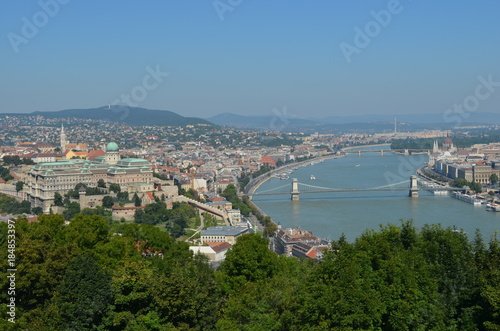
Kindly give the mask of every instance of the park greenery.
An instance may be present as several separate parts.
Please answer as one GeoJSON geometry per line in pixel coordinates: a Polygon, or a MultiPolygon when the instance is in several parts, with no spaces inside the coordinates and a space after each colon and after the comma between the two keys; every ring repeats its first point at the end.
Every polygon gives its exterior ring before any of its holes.
{"type": "MultiPolygon", "coordinates": [[[[470,133],[470,135],[466,135],[457,133],[452,137],[454,146],[458,148],[466,148],[471,146],[475,144],[488,144],[500,141],[500,134],[496,133],[488,132],[478,132],[474,133],[470,133]]],[[[432,150],[434,141],[437,140],[439,145],[441,146],[446,138],[421,138],[413,139],[407,138],[409,139],[393,139],[391,143],[391,149],[423,149],[432,150]]]]}
{"type": "MultiPolygon", "coordinates": [[[[500,325],[500,242],[496,236],[485,242],[478,233],[472,242],[462,231],[437,225],[426,225],[417,230],[410,221],[366,231],[352,243],[341,237],[323,257],[320,263],[310,260],[276,255],[268,249],[268,240],[256,234],[247,234],[239,238],[218,270],[212,270],[204,257],[192,255],[186,243],[177,241],[157,227],[147,224],[121,224],[112,231],[109,223],[100,216],[78,214],[65,226],[62,215],[42,215],[39,222],[16,221],[16,324],[10,323],[4,318],[0,320],[0,330],[320,330],[498,330],[500,325]]],[[[0,250],[1,271],[0,280],[3,290],[8,288],[7,267],[8,250],[0,250]]],[[[6,248],[8,224],[0,222],[0,245],[6,248]]],[[[1,302],[8,302],[7,289],[0,292],[1,302]]],[[[0,314],[7,316],[7,304],[0,305],[0,314]]]]}
{"type": "Polygon", "coordinates": [[[13,179],[15,178],[10,174],[10,170],[8,168],[1,166],[0,167],[0,178],[1,178],[6,182],[13,179]]]}
{"type": "Polygon", "coordinates": [[[451,186],[456,187],[462,188],[466,186],[470,188],[470,190],[475,191],[473,192],[480,193],[482,190],[482,184],[474,181],[468,181],[462,178],[457,178],[459,179],[456,179],[450,183],[451,186]]]}
{"type": "Polygon", "coordinates": [[[172,208],[173,209],[167,209],[166,204],[161,201],[160,201],[146,205],[144,209],[138,209],[135,214],[134,219],[136,223],[141,224],[157,225],[164,222],[166,228],[173,238],[178,238],[186,233],[186,228],[200,224],[200,218],[196,208],[184,202],[174,202],[172,208]]]}
{"type": "MultiPolygon", "coordinates": [[[[1,194],[0,195],[0,212],[2,213],[17,214],[29,214],[32,212],[31,205],[29,201],[18,202],[15,198],[6,196],[7,195],[1,194]]],[[[35,210],[35,212],[37,211],[39,210],[35,210]]]]}
{"type": "Polygon", "coordinates": [[[11,155],[7,155],[2,158],[4,164],[16,166],[24,164],[25,165],[34,165],[35,163],[32,159],[28,158],[21,158],[17,155],[9,156],[11,155]]]}
{"type": "Polygon", "coordinates": [[[239,198],[238,193],[236,188],[234,184],[229,184],[226,188],[222,193],[221,195],[228,201],[232,203],[232,207],[235,209],[239,209],[242,214],[244,215],[248,215],[252,211],[250,207],[246,204],[239,198]]]}

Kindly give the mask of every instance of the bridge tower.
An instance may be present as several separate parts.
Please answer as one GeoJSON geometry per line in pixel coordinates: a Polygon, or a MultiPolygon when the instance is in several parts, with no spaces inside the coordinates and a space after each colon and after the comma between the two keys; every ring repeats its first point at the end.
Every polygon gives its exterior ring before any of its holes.
{"type": "Polygon", "coordinates": [[[410,178],[410,184],[409,197],[414,198],[418,197],[419,195],[418,190],[419,192],[418,186],[417,177],[413,175],[410,178]]]}
{"type": "Polygon", "coordinates": [[[299,200],[299,195],[298,180],[297,178],[293,178],[292,182],[291,199],[292,201],[296,201],[299,200]]]}

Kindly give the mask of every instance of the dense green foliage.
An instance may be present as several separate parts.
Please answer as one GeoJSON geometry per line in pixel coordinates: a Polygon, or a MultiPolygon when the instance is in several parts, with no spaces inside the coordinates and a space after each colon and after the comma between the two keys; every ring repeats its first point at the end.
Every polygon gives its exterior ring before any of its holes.
{"type": "MultiPolygon", "coordinates": [[[[500,134],[496,133],[488,132],[479,132],[475,133],[471,133],[471,136],[465,135],[457,134],[452,137],[453,143],[457,148],[464,148],[469,147],[475,144],[487,144],[500,141],[500,134]]],[[[391,147],[393,149],[427,149],[432,151],[433,147],[434,140],[437,140],[440,146],[441,146],[445,138],[432,139],[430,138],[419,138],[417,139],[396,139],[392,140],[391,147]]]]}
{"type": "Polygon", "coordinates": [[[489,178],[491,184],[494,185],[498,183],[499,182],[499,178],[497,174],[493,173],[495,174],[491,174],[489,178]]]}
{"type": "Polygon", "coordinates": [[[104,196],[102,200],[102,206],[106,208],[112,208],[114,204],[114,198],[110,196],[104,196]]]}
{"type": "Polygon", "coordinates": [[[175,239],[185,234],[185,230],[188,226],[191,219],[198,219],[195,223],[199,223],[199,217],[196,208],[184,202],[181,203],[177,202],[174,203],[172,209],[167,209],[164,202],[159,201],[148,205],[143,209],[138,209],[135,214],[134,218],[136,223],[145,224],[156,225],[160,223],[166,223],[166,227],[170,233],[175,239]]]}
{"type": "Polygon", "coordinates": [[[394,139],[391,144],[391,149],[427,149],[432,151],[433,147],[434,139],[426,138],[420,138],[418,139],[394,139]]]}
{"type": "MultiPolygon", "coordinates": [[[[368,230],[351,244],[341,237],[323,257],[322,262],[279,256],[269,251],[267,240],[256,234],[247,234],[238,239],[218,271],[213,271],[204,258],[192,255],[185,243],[176,241],[166,233],[149,224],[121,224],[114,230],[119,236],[109,231],[109,225],[102,217],[78,215],[66,226],[61,215],[42,215],[39,223],[29,223],[24,220],[16,220],[16,325],[0,319],[0,330],[80,330],[84,329],[133,330],[499,330],[500,323],[500,241],[494,236],[487,246],[478,234],[472,243],[463,232],[450,228],[444,229],[438,225],[429,225],[417,230],[410,221],[381,227],[380,231],[368,230]],[[148,255],[143,252],[162,253],[148,255]]],[[[7,250],[0,250],[2,302],[7,302],[7,250]]],[[[0,246],[7,247],[7,224],[0,222],[0,246]]],[[[0,306],[0,314],[6,316],[6,304],[0,306]]]]}
{"type": "Polygon", "coordinates": [[[17,181],[15,186],[16,190],[16,192],[19,192],[23,190],[24,186],[24,182],[22,181],[17,181]]]}
{"type": "Polygon", "coordinates": [[[29,201],[18,202],[15,198],[9,197],[3,194],[0,194],[0,212],[4,213],[17,214],[30,214],[31,210],[31,205],[29,201]]]}
{"type": "Polygon", "coordinates": [[[0,178],[2,178],[6,182],[14,178],[10,173],[10,170],[8,168],[1,166],[0,167],[0,178]]]}
{"type": "MultiPolygon", "coordinates": [[[[63,217],[59,215],[43,215],[39,223],[30,223],[20,220],[16,221],[16,325],[6,321],[6,304],[0,305],[0,313],[4,316],[0,321],[0,330],[75,330],[92,329],[121,330],[213,330],[217,319],[217,310],[222,300],[213,272],[202,257],[193,257],[185,243],[176,242],[167,234],[150,225],[125,224],[121,226],[120,235],[114,235],[108,231],[108,223],[98,216],[76,216],[69,225],[65,226],[63,217]],[[164,254],[144,258],[141,253],[145,250],[158,251],[164,254]]],[[[7,285],[6,271],[7,250],[1,249],[0,254],[2,267],[0,284],[4,290],[7,285]]],[[[7,223],[0,223],[0,245],[6,246],[7,223]]],[[[8,302],[7,290],[0,292],[1,302],[8,302]]]]}
{"type": "Polygon", "coordinates": [[[22,164],[29,165],[34,165],[35,163],[32,159],[28,158],[21,158],[17,155],[11,156],[6,155],[8,156],[4,156],[3,159],[4,164],[17,166],[18,165],[22,164]]]}
{"type": "Polygon", "coordinates": [[[247,215],[251,212],[251,208],[246,205],[246,204],[242,202],[238,195],[237,189],[236,188],[233,184],[229,184],[226,188],[222,193],[221,195],[227,200],[232,203],[233,208],[235,209],[239,209],[243,215],[247,215]]]}
{"type": "Polygon", "coordinates": [[[459,187],[461,188],[465,186],[468,186],[472,191],[480,193],[482,190],[482,184],[474,181],[468,181],[462,178],[458,178],[451,182],[450,185],[454,187],[459,187]]]}
{"type": "Polygon", "coordinates": [[[79,199],[80,193],[80,191],[85,191],[85,194],[90,196],[91,195],[100,195],[104,194],[104,191],[98,187],[89,187],[85,184],[83,183],[79,183],[75,185],[74,189],[68,191],[64,196],[70,198],[75,199],[79,199]]]}

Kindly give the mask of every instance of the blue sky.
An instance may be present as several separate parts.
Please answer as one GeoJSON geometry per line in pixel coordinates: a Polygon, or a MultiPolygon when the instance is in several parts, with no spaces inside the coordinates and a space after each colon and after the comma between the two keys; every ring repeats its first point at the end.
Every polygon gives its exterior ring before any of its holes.
{"type": "MultiPolygon", "coordinates": [[[[493,81],[500,82],[500,19],[500,1],[486,1],[349,1],[323,0],[313,1],[257,0],[183,1],[179,0],[123,1],[42,0],[38,1],[2,1],[0,15],[0,48],[2,69],[0,79],[1,112],[26,112],[98,107],[111,103],[132,103],[144,108],[171,110],[185,116],[207,117],[224,112],[272,115],[274,108],[303,117],[379,114],[441,113],[473,94],[479,83],[478,76],[491,77],[493,81]],[[341,45],[356,46],[356,26],[370,39],[368,44],[358,44],[357,52],[345,57],[341,45]],[[151,70],[166,73],[159,80],[149,77],[151,70]],[[383,25],[377,22],[372,12],[380,13],[386,19],[383,25]],[[124,102],[123,94],[136,96],[124,102]],[[25,26],[33,24],[35,32],[25,26]]],[[[477,111],[498,112],[500,103],[500,86],[477,106],[477,111]]]]}

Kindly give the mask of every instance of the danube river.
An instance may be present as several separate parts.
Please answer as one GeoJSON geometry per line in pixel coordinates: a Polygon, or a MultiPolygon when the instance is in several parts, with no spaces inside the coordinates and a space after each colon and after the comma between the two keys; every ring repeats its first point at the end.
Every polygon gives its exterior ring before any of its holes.
{"type": "MultiPolygon", "coordinates": [[[[319,237],[337,240],[343,232],[348,240],[352,241],[367,229],[379,229],[379,224],[399,224],[400,219],[413,219],[415,226],[420,227],[426,224],[440,223],[443,227],[454,226],[458,229],[463,229],[472,239],[476,229],[480,229],[484,239],[489,239],[500,226],[500,212],[487,212],[484,205],[476,206],[454,199],[449,196],[435,196],[430,192],[421,190],[419,198],[408,198],[408,191],[383,191],[331,192],[300,194],[300,201],[290,201],[290,195],[272,195],[254,196],[253,201],[277,223],[281,223],[283,227],[299,227],[311,231],[319,237]]],[[[287,184],[289,187],[278,189],[277,192],[290,191],[292,178],[297,178],[300,183],[329,188],[370,188],[396,184],[405,181],[397,186],[409,185],[409,177],[428,160],[427,155],[419,155],[405,156],[389,153],[382,156],[377,152],[360,155],[352,154],[341,158],[328,160],[294,170],[288,181],[273,178],[262,184],[256,192],[266,192],[287,184]],[[311,179],[312,174],[316,179],[311,179]]],[[[388,148],[384,147],[361,148],[362,150],[388,148]]]]}

